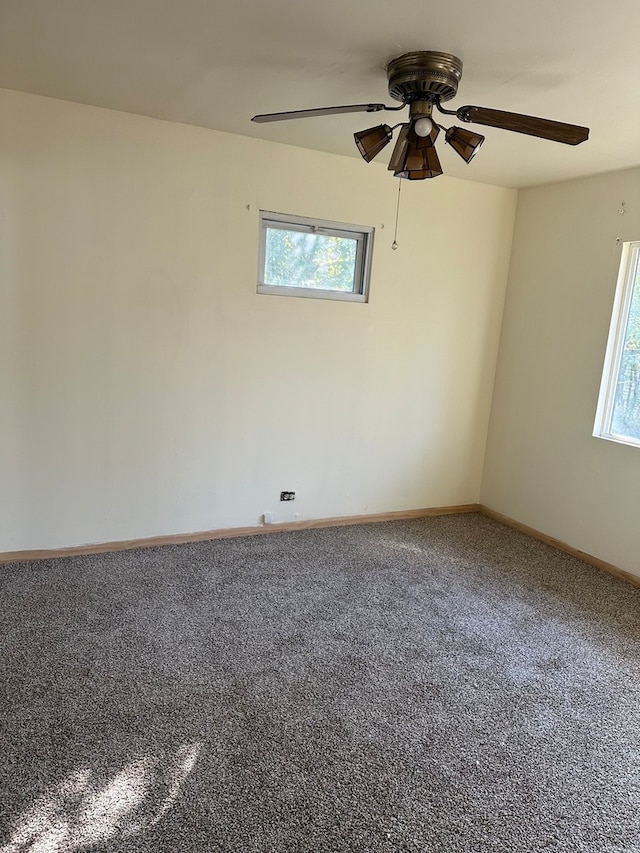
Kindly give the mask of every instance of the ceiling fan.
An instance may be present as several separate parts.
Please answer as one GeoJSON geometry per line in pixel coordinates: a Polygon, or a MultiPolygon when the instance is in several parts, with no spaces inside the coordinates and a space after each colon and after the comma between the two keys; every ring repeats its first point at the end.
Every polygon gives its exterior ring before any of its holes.
{"type": "Polygon", "coordinates": [[[499,110],[467,105],[451,111],[442,107],[442,103],[455,97],[463,68],[462,60],[452,54],[433,51],[418,51],[404,54],[390,61],[387,70],[389,96],[402,103],[398,108],[378,103],[348,105],[256,115],[251,120],[260,123],[318,116],[360,112],[399,111],[409,106],[409,121],[392,126],[381,124],[355,133],[354,137],[358,150],[366,162],[370,162],[392,140],[394,132],[399,126],[400,130],[388,167],[396,177],[417,180],[435,177],[443,173],[435,147],[435,142],[441,130],[445,132],[445,141],[469,164],[484,140],[484,136],[464,128],[453,126],[448,129],[437,123],[433,114],[434,106],[441,114],[456,116],[459,121],[504,129],[570,145],[577,145],[588,139],[590,128],[499,110]]]}

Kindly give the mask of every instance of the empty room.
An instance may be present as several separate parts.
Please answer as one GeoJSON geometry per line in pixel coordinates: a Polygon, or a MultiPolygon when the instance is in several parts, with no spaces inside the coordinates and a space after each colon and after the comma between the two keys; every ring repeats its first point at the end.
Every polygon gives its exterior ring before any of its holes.
{"type": "Polygon", "coordinates": [[[0,0],[0,853],[502,853],[640,853],[640,283],[640,127],[632,108],[640,73],[638,3],[527,3],[335,2],[172,0],[0,0]]]}

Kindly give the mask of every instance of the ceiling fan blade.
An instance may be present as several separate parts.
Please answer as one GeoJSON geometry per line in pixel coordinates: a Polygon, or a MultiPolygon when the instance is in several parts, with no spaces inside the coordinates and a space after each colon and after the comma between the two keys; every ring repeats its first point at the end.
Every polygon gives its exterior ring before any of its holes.
{"type": "Polygon", "coordinates": [[[388,108],[383,104],[359,104],[357,105],[347,105],[331,107],[263,114],[254,116],[251,120],[254,122],[261,123],[319,116],[361,112],[376,112],[382,110],[396,108],[388,108]]]}
{"type": "Polygon", "coordinates": [[[489,126],[538,137],[570,145],[578,145],[589,138],[589,128],[564,123],[535,117],[498,110],[474,106],[462,106],[455,113],[460,120],[489,126]]]}

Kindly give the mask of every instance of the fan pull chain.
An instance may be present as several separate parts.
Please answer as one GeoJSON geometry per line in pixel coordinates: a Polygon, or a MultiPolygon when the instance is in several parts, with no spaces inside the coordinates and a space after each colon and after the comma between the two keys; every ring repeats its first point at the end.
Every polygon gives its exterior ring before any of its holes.
{"type": "Polygon", "coordinates": [[[400,200],[400,196],[402,184],[402,179],[399,178],[398,194],[397,203],[395,225],[394,235],[394,239],[391,245],[392,250],[398,250],[397,235],[399,214],[400,200]]]}

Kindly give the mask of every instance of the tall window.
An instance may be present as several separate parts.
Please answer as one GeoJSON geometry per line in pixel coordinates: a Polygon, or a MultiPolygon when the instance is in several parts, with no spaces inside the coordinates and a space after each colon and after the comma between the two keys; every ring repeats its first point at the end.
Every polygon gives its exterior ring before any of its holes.
{"type": "Polygon", "coordinates": [[[280,295],[312,297],[365,302],[368,298],[369,273],[373,238],[373,228],[357,226],[261,211],[260,216],[260,258],[258,292],[280,295]]]}
{"type": "Polygon", "coordinates": [[[609,335],[594,431],[594,435],[616,441],[640,446],[640,241],[624,243],[609,335]]]}

